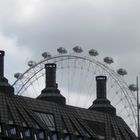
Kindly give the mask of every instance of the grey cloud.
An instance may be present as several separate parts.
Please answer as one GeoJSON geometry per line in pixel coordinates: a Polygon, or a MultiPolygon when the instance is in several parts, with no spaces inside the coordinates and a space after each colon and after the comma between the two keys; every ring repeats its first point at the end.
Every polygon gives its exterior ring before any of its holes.
{"type": "MultiPolygon", "coordinates": [[[[139,45],[140,43],[139,37],[140,31],[140,21],[139,17],[140,11],[139,7],[140,1],[124,0],[123,1],[119,0],[118,1],[108,0],[104,1],[100,0],[91,1],[93,0],[75,0],[77,1],[71,0],[67,1],[59,0],[58,1],[54,0],[40,1],[36,7],[35,11],[31,17],[26,19],[20,15],[20,3],[15,0],[9,5],[5,2],[1,1],[1,5],[6,6],[3,9],[3,14],[0,14],[1,17],[3,17],[0,23],[1,30],[5,35],[10,36],[15,36],[19,39],[17,40],[20,48],[23,44],[31,48],[34,54],[34,59],[44,51],[49,51],[56,55],[56,49],[61,46],[66,47],[70,52],[75,45],[80,45],[86,50],[93,48],[97,49],[103,56],[108,55],[116,57],[125,62],[124,66],[129,64],[131,62],[127,61],[127,60],[131,52],[136,52],[140,51],[139,45]]],[[[133,64],[136,69],[138,64],[133,64]]],[[[139,61],[138,60],[134,58],[135,61],[139,61]]],[[[9,2],[9,0],[6,1],[9,2]]]]}

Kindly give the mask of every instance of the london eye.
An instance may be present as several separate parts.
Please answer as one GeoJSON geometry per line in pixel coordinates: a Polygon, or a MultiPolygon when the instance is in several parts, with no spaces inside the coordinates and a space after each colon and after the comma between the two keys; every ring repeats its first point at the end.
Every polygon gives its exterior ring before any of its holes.
{"type": "Polygon", "coordinates": [[[45,78],[45,72],[44,65],[48,63],[57,63],[57,83],[62,95],[66,97],[68,105],[72,105],[85,108],[89,108],[92,104],[92,103],[95,98],[96,94],[96,88],[95,77],[99,75],[106,75],[108,79],[107,82],[107,94],[108,98],[111,102],[112,105],[116,107],[117,111],[117,115],[121,116],[135,133],[137,129],[137,120],[136,97],[133,91],[136,89],[135,85],[128,86],[123,77],[127,75],[127,71],[123,68],[119,68],[115,71],[111,66],[114,62],[113,58],[108,56],[104,58],[102,62],[97,59],[99,54],[97,50],[92,49],[87,52],[86,56],[82,48],[78,46],[73,48],[73,52],[69,53],[65,48],[61,47],[57,49],[58,54],[54,56],[47,52],[42,53],[42,59],[38,62],[32,61],[32,60],[27,63],[28,67],[26,71],[21,73],[15,73],[14,78],[15,76],[16,80],[13,84],[16,94],[19,95],[31,97],[37,97],[41,92],[41,91],[45,86],[44,80],[45,78]]]}

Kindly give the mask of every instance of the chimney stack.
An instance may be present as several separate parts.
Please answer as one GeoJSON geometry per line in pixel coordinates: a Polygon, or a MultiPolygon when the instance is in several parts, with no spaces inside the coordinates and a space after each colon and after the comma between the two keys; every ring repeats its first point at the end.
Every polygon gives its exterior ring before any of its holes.
{"type": "Polygon", "coordinates": [[[110,103],[110,102],[106,97],[106,85],[107,77],[105,76],[97,76],[96,79],[97,97],[93,102],[93,103],[89,108],[89,109],[101,112],[108,113],[114,115],[116,115],[116,110],[110,103]]]}
{"type": "Polygon", "coordinates": [[[97,99],[106,99],[106,85],[107,77],[105,76],[97,76],[96,79],[97,95],[97,99]]]}
{"type": "Polygon", "coordinates": [[[46,77],[46,82],[45,85],[46,83],[46,88],[49,87],[57,88],[56,79],[56,64],[52,63],[47,64],[45,65],[46,77]]]}
{"type": "Polygon", "coordinates": [[[0,77],[4,77],[4,58],[5,52],[1,50],[0,51],[0,77]]]}
{"type": "Polygon", "coordinates": [[[45,64],[45,68],[46,74],[45,79],[46,77],[45,82],[45,89],[43,89],[41,93],[37,98],[38,99],[49,101],[64,105],[66,104],[66,100],[65,97],[60,94],[60,90],[58,88],[56,81],[56,64],[52,63],[47,63],[49,64],[45,64]]]}
{"type": "Polygon", "coordinates": [[[4,76],[4,60],[5,52],[1,50],[0,51],[0,92],[1,94],[10,95],[14,95],[14,89],[8,82],[8,81],[4,76]]]}

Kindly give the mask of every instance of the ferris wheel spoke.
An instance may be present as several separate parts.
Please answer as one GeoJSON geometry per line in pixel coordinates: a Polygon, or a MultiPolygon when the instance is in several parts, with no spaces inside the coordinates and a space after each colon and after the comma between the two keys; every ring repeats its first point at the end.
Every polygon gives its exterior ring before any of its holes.
{"type": "MultiPolygon", "coordinates": [[[[17,95],[22,95],[22,93],[26,92],[27,96],[31,95],[28,93],[28,91],[27,87],[24,86],[23,88],[23,86],[19,89],[21,90],[17,92],[17,95]]],[[[24,83],[22,82],[24,81],[20,80],[21,83],[24,83]]]]}
{"type": "Polygon", "coordinates": [[[68,86],[67,91],[68,92],[67,99],[69,104],[69,85],[70,75],[69,66],[70,68],[69,63],[69,58],[68,60],[68,64],[67,62],[68,67],[67,71],[68,69],[68,76],[67,83],[68,85],[67,88],[68,86]]]}
{"type": "Polygon", "coordinates": [[[31,67],[23,73],[21,77],[16,81],[14,85],[16,93],[19,94],[25,94],[29,97],[31,92],[36,94],[32,96],[38,96],[38,95],[44,87],[44,82],[45,74],[44,65],[47,63],[56,63],[57,65],[58,76],[57,80],[59,84],[59,87],[61,92],[67,99],[68,104],[72,104],[71,105],[75,103],[76,105],[81,106],[81,102],[82,102],[82,106],[86,107],[86,108],[90,106],[95,98],[95,88],[96,90],[95,81],[95,76],[100,75],[105,75],[108,77],[107,88],[108,97],[111,101],[112,105],[116,107],[119,115],[120,113],[122,117],[127,117],[126,121],[130,124],[135,124],[135,125],[132,126],[136,126],[136,96],[133,92],[130,92],[123,76],[120,76],[113,70],[111,65],[101,62],[97,59],[92,56],[93,57],[86,57],[75,53],[74,55],[72,54],[61,54],[54,56],[49,57],[44,59],[37,63],[32,67],[31,67]]]}
{"type": "Polygon", "coordinates": [[[111,101],[114,102],[114,99],[115,101],[118,96],[118,94],[120,90],[119,88],[116,92],[115,90],[115,95],[114,95],[111,97],[110,98],[111,101]]]}
{"type": "Polygon", "coordinates": [[[37,81],[37,85],[39,89],[40,92],[41,90],[40,85],[38,79],[40,78],[38,78],[36,73],[37,73],[35,69],[33,68],[35,76],[34,79],[35,77],[35,81],[37,81]]]}
{"type": "MultiPolygon", "coordinates": [[[[85,92],[87,96],[87,93],[86,92],[88,91],[86,90],[90,88],[90,83],[89,85],[90,82],[88,81],[92,78],[93,80],[91,73],[89,72],[90,64],[88,64],[88,66],[86,70],[85,69],[86,73],[85,77],[84,80],[85,78],[84,83],[88,83],[86,84],[84,84],[83,87],[83,94],[85,94],[85,92]],[[88,87],[89,88],[87,88],[87,87],[88,87]]],[[[91,80],[91,82],[92,82],[92,81],[91,80]]]]}
{"type": "Polygon", "coordinates": [[[79,84],[77,88],[77,98],[75,104],[76,105],[78,105],[79,100],[80,100],[82,92],[81,94],[82,90],[82,88],[84,83],[83,80],[84,82],[84,77],[83,64],[83,60],[81,60],[81,63],[79,60],[79,66],[80,66],[78,78],[79,76],[78,84],[79,82],[79,84]],[[78,91],[78,89],[79,89],[79,90],[78,91]]]}
{"type": "MultiPolygon", "coordinates": [[[[95,89],[93,85],[95,85],[93,83],[95,76],[94,78],[94,74],[91,79],[91,81],[88,88],[87,94],[88,100],[87,98],[88,101],[93,98],[91,97],[96,94],[93,93],[95,92],[91,93],[90,91],[95,91],[91,89],[95,89]]],[[[86,102],[84,103],[84,107],[86,107],[87,106],[89,102],[86,102]]],[[[95,98],[94,96],[93,99],[95,98]]]]}

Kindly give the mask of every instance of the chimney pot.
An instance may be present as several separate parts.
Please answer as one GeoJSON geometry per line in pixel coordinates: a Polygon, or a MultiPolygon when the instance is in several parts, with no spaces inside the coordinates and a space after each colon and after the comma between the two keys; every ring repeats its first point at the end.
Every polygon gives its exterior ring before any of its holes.
{"type": "Polygon", "coordinates": [[[50,87],[57,88],[56,79],[56,64],[52,63],[48,63],[50,64],[45,64],[46,76],[46,88],[50,87]]]}
{"type": "Polygon", "coordinates": [[[5,52],[1,50],[0,51],[0,93],[3,93],[9,95],[14,95],[14,89],[8,82],[8,81],[4,76],[4,60],[5,52]]]}
{"type": "Polygon", "coordinates": [[[4,75],[4,58],[5,52],[1,50],[0,51],[0,77],[3,77],[4,75]]]}
{"type": "Polygon", "coordinates": [[[97,88],[97,99],[100,98],[101,99],[102,98],[106,99],[106,85],[107,77],[105,76],[97,76],[96,79],[97,83],[96,81],[97,86],[96,84],[97,88]]]}

